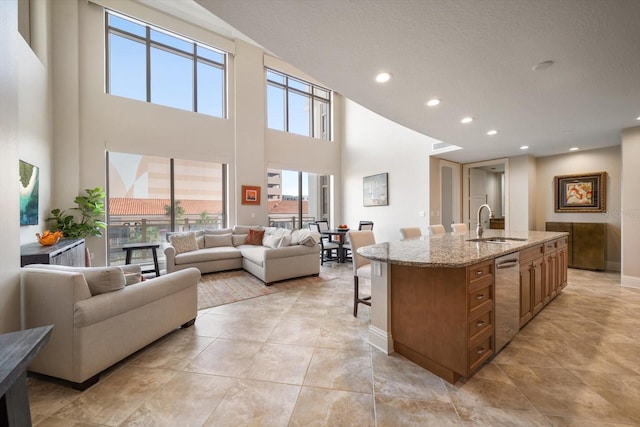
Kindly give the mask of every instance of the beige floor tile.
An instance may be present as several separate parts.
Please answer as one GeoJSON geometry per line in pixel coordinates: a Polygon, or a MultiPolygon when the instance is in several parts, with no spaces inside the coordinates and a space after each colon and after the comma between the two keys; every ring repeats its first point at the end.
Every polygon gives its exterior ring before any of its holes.
{"type": "Polygon", "coordinates": [[[265,343],[255,355],[248,368],[241,376],[251,379],[291,384],[301,385],[303,381],[312,356],[314,351],[313,347],[296,346],[281,344],[265,343]]]}
{"type": "Polygon", "coordinates": [[[375,425],[374,412],[374,400],[373,395],[336,390],[303,387],[297,402],[291,421],[290,426],[310,427],[315,426],[357,426],[362,427],[375,425]]]}
{"type": "Polygon", "coordinates": [[[36,421],[32,419],[32,425],[35,427],[100,427],[100,424],[86,423],[67,420],[57,418],[53,417],[45,417],[36,421]]]}
{"type": "Polygon", "coordinates": [[[113,426],[117,426],[139,407],[148,396],[166,384],[176,373],[175,371],[125,366],[84,392],[76,399],[55,413],[54,417],[58,418],[113,426]]]}
{"type": "Polygon", "coordinates": [[[487,407],[456,407],[461,420],[465,426],[498,426],[521,427],[548,427],[548,422],[544,416],[535,411],[522,411],[510,409],[487,407]]]}
{"type": "Polygon", "coordinates": [[[583,418],[568,417],[552,416],[548,415],[544,418],[546,418],[552,427],[624,427],[637,426],[637,424],[630,424],[614,423],[604,422],[600,420],[585,419],[583,418]]]}
{"type": "Polygon", "coordinates": [[[39,415],[51,415],[60,409],[79,397],[81,393],[68,387],[38,376],[39,377],[27,377],[27,383],[30,406],[32,417],[39,415]]]}
{"type": "MultiPolygon", "coordinates": [[[[273,331],[280,321],[280,318],[263,318],[229,317],[225,321],[224,331],[218,337],[227,339],[242,340],[265,342],[266,340],[273,331]]],[[[226,316],[217,316],[221,318],[226,316]]]]}
{"type": "Polygon", "coordinates": [[[442,403],[452,403],[443,380],[428,371],[397,354],[387,355],[375,349],[372,353],[374,388],[376,395],[382,395],[408,398],[418,400],[430,401],[442,403]]]}
{"type": "Polygon", "coordinates": [[[246,380],[239,380],[228,392],[225,397],[206,422],[204,426],[287,426],[295,405],[300,390],[299,386],[258,381],[246,380]]]}
{"type": "Polygon", "coordinates": [[[144,426],[155,427],[166,426],[197,427],[203,425],[225,396],[227,392],[235,386],[237,380],[230,378],[183,372],[179,372],[163,388],[152,395],[131,415],[123,422],[120,426],[144,426]]]}
{"type": "Polygon", "coordinates": [[[184,370],[192,372],[240,378],[249,368],[255,356],[260,350],[263,343],[247,341],[241,341],[222,339],[217,339],[189,363],[185,366],[184,370]]]}
{"type": "Polygon", "coordinates": [[[180,370],[215,340],[214,338],[198,336],[180,331],[170,335],[163,340],[135,355],[135,357],[131,360],[130,365],[150,368],[160,368],[180,370]]]}
{"type": "Polygon", "coordinates": [[[361,320],[346,316],[342,320],[332,319],[327,320],[322,326],[320,337],[316,346],[326,348],[346,349],[361,350],[370,350],[368,335],[368,325],[361,320]]]}
{"type": "Polygon", "coordinates": [[[306,376],[304,380],[304,386],[327,388],[363,393],[373,393],[373,386],[371,368],[371,352],[359,350],[346,350],[318,348],[314,353],[306,376]]]}
{"type": "Polygon", "coordinates": [[[461,425],[460,419],[453,405],[449,403],[423,401],[404,398],[385,396],[376,396],[375,400],[376,416],[376,427],[383,427],[414,426],[438,426],[461,425]]]}
{"type": "Polygon", "coordinates": [[[321,327],[317,320],[311,319],[292,319],[289,318],[281,320],[267,339],[267,342],[276,343],[297,345],[312,346],[316,345],[320,335],[321,327]]]}
{"type": "Polygon", "coordinates": [[[573,372],[586,384],[619,410],[624,415],[632,419],[640,425],[640,375],[631,376],[627,375],[615,375],[607,373],[591,372],[578,370],[573,372]]]}
{"type": "Polygon", "coordinates": [[[552,357],[544,352],[537,343],[540,337],[524,336],[517,335],[493,360],[493,363],[500,365],[503,364],[514,364],[526,366],[555,367],[561,367],[561,365],[552,357]]]}

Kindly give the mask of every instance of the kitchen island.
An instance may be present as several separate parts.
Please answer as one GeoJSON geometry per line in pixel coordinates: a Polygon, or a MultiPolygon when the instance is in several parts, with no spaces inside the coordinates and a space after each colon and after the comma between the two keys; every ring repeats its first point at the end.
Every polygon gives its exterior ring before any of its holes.
{"type": "Polygon", "coordinates": [[[377,244],[358,249],[359,254],[372,260],[372,301],[369,343],[387,353],[397,352],[453,384],[461,377],[469,377],[504,346],[512,336],[560,292],[566,284],[567,272],[567,233],[531,231],[519,232],[506,232],[502,230],[486,230],[481,241],[474,241],[476,233],[451,233],[377,244]],[[502,259],[506,255],[512,255],[511,267],[515,269],[515,279],[497,280],[495,259],[502,259]],[[496,308],[500,314],[515,310],[515,325],[509,326],[504,316],[496,316],[496,308]],[[503,338],[496,348],[496,335],[503,338]]]}

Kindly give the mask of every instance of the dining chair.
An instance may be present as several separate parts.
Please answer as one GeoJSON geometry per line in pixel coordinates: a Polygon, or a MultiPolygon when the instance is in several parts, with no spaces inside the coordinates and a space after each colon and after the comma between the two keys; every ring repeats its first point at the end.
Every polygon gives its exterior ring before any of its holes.
{"type": "Polygon", "coordinates": [[[360,231],[367,230],[371,231],[373,228],[373,224],[375,224],[371,221],[360,221],[359,224],[358,230],[360,231]]]}
{"type": "Polygon", "coordinates": [[[468,231],[468,227],[467,224],[463,223],[452,223],[451,226],[453,232],[459,233],[466,232],[468,231]]]}
{"type": "Polygon", "coordinates": [[[354,286],[354,306],[353,315],[357,318],[358,304],[364,304],[371,307],[371,296],[360,296],[359,287],[359,282],[360,278],[371,280],[371,260],[363,257],[357,253],[357,249],[364,246],[375,244],[375,237],[372,231],[367,230],[363,231],[351,231],[347,233],[351,243],[353,262],[354,286]]]}
{"type": "Polygon", "coordinates": [[[332,261],[337,259],[339,246],[338,244],[324,239],[321,234],[321,230],[320,226],[317,222],[309,223],[309,229],[320,234],[321,236],[320,240],[321,248],[321,265],[323,265],[325,261],[332,261]],[[332,256],[333,251],[336,251],[336,257],[332,256]]]}
{"type": "Polygon", "coordinates": [[[420,227],[407,227],[403,228],[399,228],[403,239],[418,238],[422,236],[422,233],[420,227]]]}
{"type": "Polygon", "coordinates": [[[432,235],[444,234],[447,232],[446,231],[445,227],[441,224],[435,224],[429,226],[429,234],[432,235]]]}

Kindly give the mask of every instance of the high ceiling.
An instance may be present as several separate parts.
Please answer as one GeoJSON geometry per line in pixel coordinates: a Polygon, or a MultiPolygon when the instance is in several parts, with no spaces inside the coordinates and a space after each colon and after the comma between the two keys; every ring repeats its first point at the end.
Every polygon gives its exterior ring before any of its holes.
{"type": "Polygon", "coordinates": [[[234,38],[240,32],[266,49],[336,91],[378,114],[423,134],[464,149],[447,153],[440,157],[463,163],[524,154],[543,156],[564,153],[574,146],[583,150],[619,144],[621,129],[640,125],[640,105],[640,0],[194,0],[201,6],[235,29],[234,38]],[[385,84],[375,83],[374,76],[381,71],[391,72],[392,79],[385,84]],[[533,67],[543,61],[553,61],[553,66],[535,71],[533,67]],[[437,107],[426,107],[425,101],[437,97],[442,101],[437,107]],[[465,116],[474,117],[473,123],[464,125],[459,122],[465,116]],[[499,131],[494,137],[485,134],[492,129],[499,131]]]}

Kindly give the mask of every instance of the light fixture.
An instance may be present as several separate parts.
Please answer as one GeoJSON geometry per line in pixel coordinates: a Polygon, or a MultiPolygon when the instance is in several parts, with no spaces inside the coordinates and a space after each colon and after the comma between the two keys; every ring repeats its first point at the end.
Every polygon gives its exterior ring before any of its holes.
{"type": "Polygon", "coordinates": [[[570,151],[576,151],[580,149],[577,147],[573,147],[568,150],[570,151]]]}
{"type": "Polygon", "coordinates": [[[493,129],[494,130],[489,130],[487,133],[487,135],[492,136],[497,134],[498,132],[497,130],[493,129]]]}
{"type": "Polygon", "coordinates": [[[521,150],[525,150],[529,148],[529,146],[525,145],[524,145],[520,147],[521,150]]]}
{"type": "Polygon", "coordinates": [[[640,117],[639,115],[636,119],[636,120],[640,121],[640,117]]]}
{"type": "Polygon", "coordinates": [[[431,98],[426,104],[427,106],[432,107],[436,106],[440,104],[440,99],[436,98],[431,98]]]}
{"type": "Polygon", "coordinates": [[[461,121],[461,123],[466,124],[470,123],[474,120],[473,119],[472,117],[464,117],[461,121]]]}
{"type": "Polygon", "coordinates": [[[375,76],[375,78],[376,82],[380,83],[384,83],[390,80],[392,75],[390,73],[386,72],[382,72],[375,76]]]}
{"type": "Polygon", "coordinates": [[[554,64],[554,61],[552,60],[546,60],[548,61],[543,61],[533,66],[532,69],[534,71],[540,71],[550,67],[554,64]]]}

